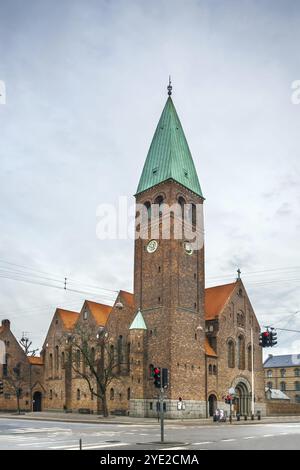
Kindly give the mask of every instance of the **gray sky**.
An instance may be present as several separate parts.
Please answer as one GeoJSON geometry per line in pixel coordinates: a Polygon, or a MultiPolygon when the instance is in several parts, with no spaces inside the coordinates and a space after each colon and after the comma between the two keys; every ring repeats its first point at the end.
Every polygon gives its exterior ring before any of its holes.
{"type": "MultiPolygon", "coordinates": [[[[168,75],[172,75],[174,101],[191,149],[205,198],[206,268],[208,286],[233,281],[239,267],[260,323],[300,329],[300,314],[290,316],[300,308],[299,209],[300,146],[299,141],[300,105],[291,104],[291,83],[300,78],[300,3],[295,1],[185,1],[27,0],[1,0],[0,31],[0,79],[6,83],[6,105],[0,105],[1,212],[0,251],[0,318],[11,318],[13,331],[18,335],[28,331],[37,346],[41,345],[56,305],[77,310],[85,297],[99,301],[113,298],[113,294],[91,288],[88,284],[115,290],[120,288],[132,290],[133,272],[133,240],[101,241],[96,238],[96,209],[99,203],[116,203],[119,195],[131,197],[135,192],[147,151],[165,101],[168,75]],[[35,277],[37,282],[51,283],[63,287],[63,277],[78,280],[73,289],[89,291],[86,295],[8,279],[2,276],[22,277],[15,272],[25,270],[4,261],[43,271],[60,282],[35,277]]],[[[300,334],[279,333],[279,345],[272,353],[300,352],[300,334]]]]}

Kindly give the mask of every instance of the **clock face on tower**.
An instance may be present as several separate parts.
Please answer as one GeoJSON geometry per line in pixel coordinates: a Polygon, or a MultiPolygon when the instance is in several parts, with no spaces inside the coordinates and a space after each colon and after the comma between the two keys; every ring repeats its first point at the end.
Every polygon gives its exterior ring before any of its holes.
{"type": "Polygon", "coordinates": [[[154,253],[158,247],[158,242],[155,240],[150,240],[147,245],[147,249],[148,253],[154,253]]]}

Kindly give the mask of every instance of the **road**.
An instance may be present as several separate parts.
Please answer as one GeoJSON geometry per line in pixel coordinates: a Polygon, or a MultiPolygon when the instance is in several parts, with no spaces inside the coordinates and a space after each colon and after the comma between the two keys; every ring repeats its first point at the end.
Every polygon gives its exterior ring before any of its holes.
{"type": "Polygon", "coordinates": [[[170,423],[166,424],[165,444],[161,445],[156,442],[160,440],[160,432],[159,425],[153,424],[131,424],[105,424],[58,422],[2,418],[0,422],[0,450],[9,449],[25,450],[29,449],[70,450],[79,450],[79,439],[82,439],[83,449],[116,450],[131,450],[135,449],[144,450],[190,450],[243,449],[247,450],[254,449],[300,449],[300,422],[265,424],[267,423],[235,425],[216,423],[212,425],[174,424],[170,423]]]}

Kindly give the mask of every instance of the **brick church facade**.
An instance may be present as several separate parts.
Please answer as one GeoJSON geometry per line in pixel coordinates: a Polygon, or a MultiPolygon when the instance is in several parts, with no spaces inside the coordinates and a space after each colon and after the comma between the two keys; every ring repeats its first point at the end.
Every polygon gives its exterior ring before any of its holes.
{"type": "MultiPolygon", "coordinates": [[[[135,239],[134,270],[134,294],[120,290],[113,307],[85,300],[80,313],[57,308],[51,323],[39,358],[26,358],[15,340],[10,339],[14,346],[6,349],[7,361],[23,363],[26,370],[37,369],[27,374],[30,379],[23,391],[22,404],[23,409],[63,410],[67,411],[86,410],[101,412],[101,405],[84,378],[74,370],[69,360],[68,337],[77,329],[95,331],[106,330],[110,347],[119,361],[118,376],[114,377],[107,388],[106,397],[110,412],[128,414],[132,416],[156,416],[158,390],[153,386],[152,366],[167,368],[169,372],[169,385],[165,392],[166,416],[171,418],[182,417],[193,418],[210,416],[217,406],[226,409],[224,399],[230,388],[235,388],[237,397],[235,411],[248,416],[251,412],[251,374],[252,364],[251,329],[254,340],[255,412],[265,413],[264,378],[261,349],[259,345],[259,325],[242,281],[239,276],[233,283],[205,289],[204,242],[195,248],[189,238],[175,236],[175,227],[183,223],[185,207],[189,208],[189,232],[203,239],[203,224],[196,225],[196,213],[201,215],[204,199],[190,151],[179,119],[172,100],[170,87],[169,95],[158,124],[146,159],[136,194],[137,212],[139,207],[146,208],[147,217],[141,217],[139,225],[140,236],[135,239]],[[170,237],[163,237],[163,224],[167,216],[164,207],[177,206],[183,210],[169,213],[170,237]],[[184,401],[185,409],[178,410],[179,397],[184,401]],[[152,217],[152,210],[158,206],[158,217],[152,217]]],[[[0,395],[0,409],[13,409],[14,401],[7,385],[5,394],[0,395]]],[[[0,330],[0,340],[5,342],[12,333],[5,320],[0,330]]],[[[4,382],[8,372],[4,364],[0,379],[4,382]]],[[[85,367],[79,352],[77,367],[85,367]]]]}

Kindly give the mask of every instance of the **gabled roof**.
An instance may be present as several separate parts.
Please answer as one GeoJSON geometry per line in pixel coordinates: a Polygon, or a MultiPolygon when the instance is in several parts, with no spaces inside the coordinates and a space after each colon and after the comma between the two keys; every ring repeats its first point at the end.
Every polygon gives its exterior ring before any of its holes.
{"type": "Polygon", "coordinates": [[[79,316],[79,313],[77,312],[67,310],[59,308],[57,308],[56,311],[57,314],[61,319],[65,328],[69,330],[73,328],[79,316]]]}
{"type": "Polygon", "coordinates": [[[44,361],[43,363],[43,358],[39,356],[28,356],[28,360],[30,364],[35,365],[43,365],[44,361]]]}
{"type": "Polygon", "coordinates": [[[134,294],[123,290],[120,290],[119,294],[130,306],[134,306],[134,294]]]}
{"type": "Polygon", "coordinates": [[[139,309],[132,323],[129,328],[129,330],[137,329],[142,330],[147,330],[147,326],[146,325],[142,314],[140,310],[141,309],[139,309]]]}
{"type": "Polygon", "coordinates": [[[270,355],[266,360],[263,365],[264,368],[281,367],[291,367],[300,368],[300,354],[295,354],[293,355],[282,355],[274,356],[270,355]]]}
{"type": "Polygon", "coordinates": [[[215,318],[219,315],[233,291],[236,285],[236,282],[233,283],[219,286],[217,286],[205,289],[205,320],[211,320],[215,318]]]}
{"type": "Polygon", "coordinates": [[[217,357],[217,354],[216,353],[209,343],[207,336],[205,339],[205,351],[206,355],[214,357],[217,357]]]}
{"type": "Polygon", "coordinates": [[[149,149],[137,190],[138,194],[162,182],[172,179],[202,197],[202,193],[197,174],[189,147],[182,127],[171,97],[168,98],[160,118],[149,149]]]}
{"type": "Polygon", "coordinates": [[[99,325],[104,326],[113,307],[105,304],[102,304],[95,302],[87,300],[86,299],[85,304],[86,305],[87,305],[95,320],[98,326],[99,325]]]}

